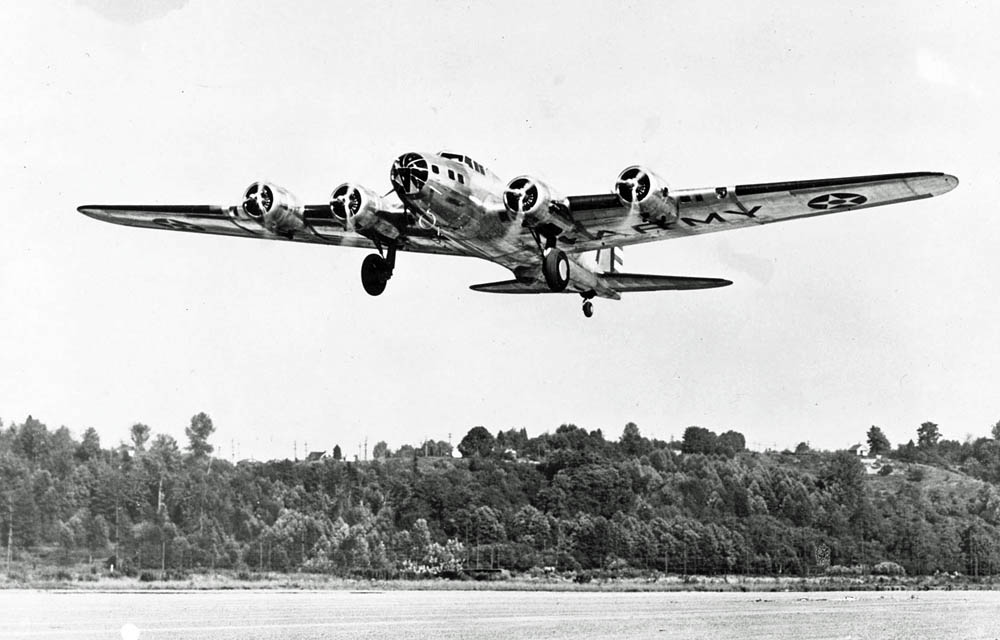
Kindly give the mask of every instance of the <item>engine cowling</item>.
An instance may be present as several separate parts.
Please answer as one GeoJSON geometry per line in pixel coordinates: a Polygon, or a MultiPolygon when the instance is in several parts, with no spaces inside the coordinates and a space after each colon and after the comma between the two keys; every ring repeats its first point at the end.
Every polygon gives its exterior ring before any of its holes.
{"type": "Polygon", "coordinates": [[[565,214],[569,209],[569,201],[539,179],[528,176],[519,176],[510,181],[505,189],[503,196],[504,205],[508,215],[513,220],[520,219],[525,227],[535,227],[548,225],[558,227],[561,232],[573,226],[565,214]]]}
{"type": "Polygon", "coordinates": [[[660,224],[670,224],[676,222],[678,218],[678,208],[676,200],[669,195],[669,191],[665,181],[647,168],[638,165],[634,165],[627,168],[620,173],[616,182],[615,190],[622,205],[638,211],[643,220],[651,220],[660,224]]]}
{"type": "Polygon", "coordinates": [[[383,238],[396,239],[399,235],[399,231],[395,225],[379,216],[379,212],[387,209],[379,195],[363,186],[352,183],[345,183],[335,188],[331,195],[330,206],[333,216],[344,224],[346,229],[366,235],[374,234],[383,238]]]}
{"type": "Polygon", "coordinates": [[[258,222],[270,231],[291,237],[295,233],[305,228],[304,217],[304,207],[298,199],[288,191],[278,186],[265,182],[254,182],[245,191],[242,204],[242,211],[250,218],[258,222]]]}

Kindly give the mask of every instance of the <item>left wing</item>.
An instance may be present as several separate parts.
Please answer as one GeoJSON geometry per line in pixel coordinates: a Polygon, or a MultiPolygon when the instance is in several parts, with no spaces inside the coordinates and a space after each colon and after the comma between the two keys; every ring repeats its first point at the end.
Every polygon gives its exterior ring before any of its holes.
{"type": "Polygon", "coordinates": [[[958,178],[944,173],[920,172],[743,185],[670,191],[678,206],[677,220],[667,223],[644,220],[637,208],[624,207],[615,194],[569,196],[569,206],[575,228],[560,238],[573,253],[747,227],[918,200],[946,193],[957,186],[958,178]]]}
{"type": "MultiPolygon", "coordinates": [[[[210,205],[86,205],[78,208],[79,212],[98,220],[134,227],[177,230],[187,232],[365,248],[374,248],[375,244],[368,238],[347,228],[344,222],[333,216],[329,205],[305,205],[302,217],[303,229],[295,234],[283,235],[268,229],[261,223],[241,214],[238,207],[226,207],[210,205]]],[[[399,250],[433,254],[464,255],[458,246],[430,229],[414,226],[407,229],[399,244],[399,250]]]]}

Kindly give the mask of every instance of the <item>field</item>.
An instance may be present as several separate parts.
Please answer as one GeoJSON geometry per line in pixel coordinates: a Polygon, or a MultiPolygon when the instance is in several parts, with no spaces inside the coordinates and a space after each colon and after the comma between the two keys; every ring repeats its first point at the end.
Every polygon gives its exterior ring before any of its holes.
{"type": "Polygon", "coordinates": [[[776,593],[602,593],[406,591],[293,591],[105,592],[7,590],[0,592],[0,639],[136,639],[162,638],[199,640],[222,639],[423,638],[632,638],[739,638],[743,640],[779,638],[998,638],[1000,595],[993,592],[834,592],[822,594],[776,593]]]}

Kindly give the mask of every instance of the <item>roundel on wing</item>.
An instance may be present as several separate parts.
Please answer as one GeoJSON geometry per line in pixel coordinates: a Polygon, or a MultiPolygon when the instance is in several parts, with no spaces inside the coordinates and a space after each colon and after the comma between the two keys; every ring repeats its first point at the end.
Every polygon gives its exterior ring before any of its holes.
{"type": "Polygon", "coordinates": [[[830,210],[846,208],[858,206],[867,202],[867,198],[863,195],[850,193],[832,193],[819,196],[814,198],[808,202],[808,207],[819,210],[830,210]]]}

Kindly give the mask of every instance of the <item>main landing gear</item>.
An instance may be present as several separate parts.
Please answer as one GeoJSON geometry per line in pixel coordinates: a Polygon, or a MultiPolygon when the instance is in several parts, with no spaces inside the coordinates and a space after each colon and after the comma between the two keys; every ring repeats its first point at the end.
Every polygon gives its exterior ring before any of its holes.
{"type": "Polygon", "coordinates": [[[553,247],[546,249],[543,254],[542,269],[545,280],[550,289],[554,292],[560,292],[566,289],[569,282],[569,273],[570,267],[568,259],[565,253],[560,249],[553,247]]]}
{"type": "Polygon", "coordinates": [[[380,253],[366,255],[361,268],[361,278],[364,289],[370,296],[379,296],[385,289],[388,281],[392,275],[395,262],[396,248],[390,245],[385,257],[380,253]]]}
{"type": "Polygon", "coordinates": [[[557,235],[532,230],[532,234],[542,255],[542,272],[549,289],[554,292],[561,292],[565,290],[569,282],[570,266],[566,253],[557,247],[557,235]],[[545,243],[543,247],[542,243],[543,236],[545,243]]]}
{"type": "MultiPolygon", "coordinates": [[[[564,251],[557,247],[557,236],[533,232],[537,244],[542,253],[542,273],[549,288],[552,292],[561,292],[565,291],[570,281],[570,263],[564,251]],[[544,248],[541,241],[543,236],[545,241],[544,248]]],[[[589,318],[593,316],[593,304],[590,299],[595,297],[595,293],[591,291],[586,293],[582,293],[583,301],[582,309],[585,317],[589,318]]]]}

